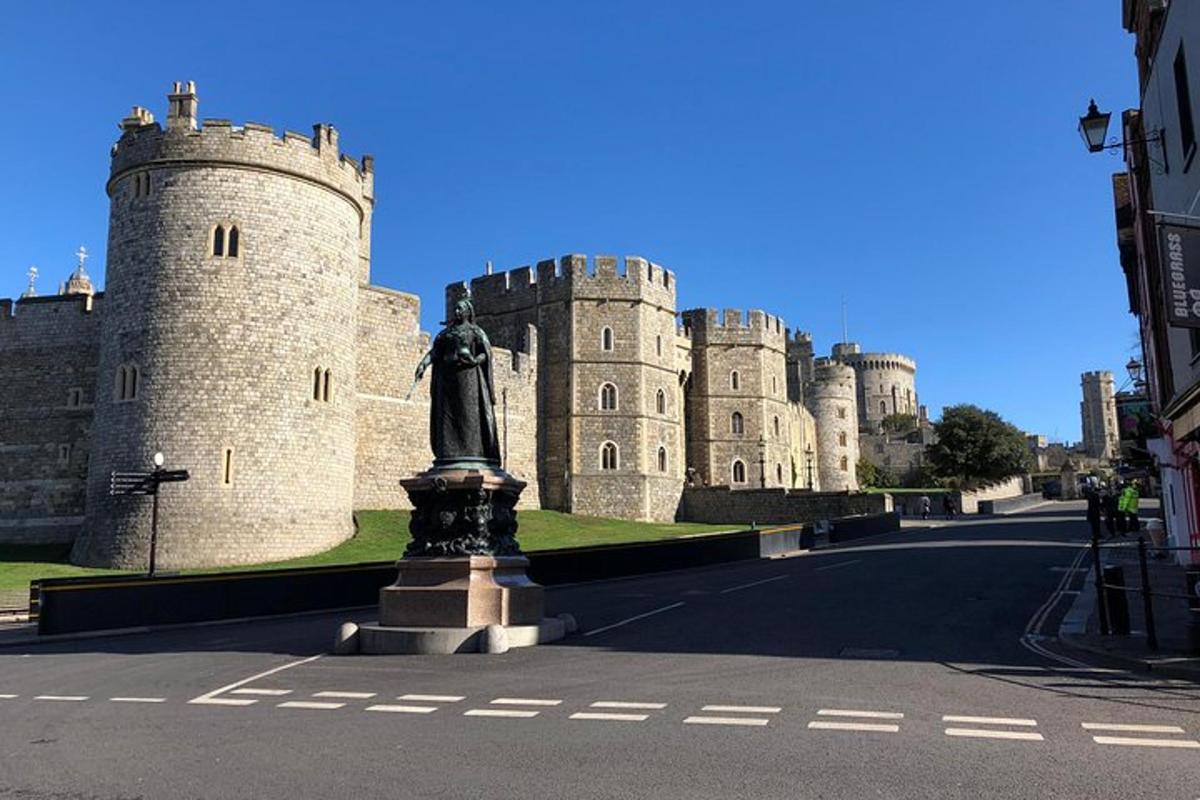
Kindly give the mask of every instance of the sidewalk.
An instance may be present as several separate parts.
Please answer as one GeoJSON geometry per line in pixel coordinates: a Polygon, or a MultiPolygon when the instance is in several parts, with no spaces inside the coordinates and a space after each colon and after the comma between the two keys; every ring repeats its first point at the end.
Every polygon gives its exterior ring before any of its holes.
{"type": "MultiPolygon", "coordinates": [[[[1200,682],[1200,612],[1190,611],[1186,599],[1153,597],[1153,610],[1159,649],[1151,652],[1146,643],[1146,625],[1141,592],[1126,591],[1131,633],[1123,636],[1100,634],[1094,570],[1089,570],[1075,602],[1060,625],[1059,638],[1064,644],[1108,659],[1128,669],[1156,672],[1165,676],[1200,682]]],[[[1186,593],[1185,567],[1151,559],[1147,565],[1151,590],[1181,594],[1186,593]]],[[[1140,574],[1136,544],[1134,539],[1128,546],[1103,549],[1104,566],[1119,565],[1123,567],[1125,585],[1132,587],[1140,586],[1140,574]]]]}

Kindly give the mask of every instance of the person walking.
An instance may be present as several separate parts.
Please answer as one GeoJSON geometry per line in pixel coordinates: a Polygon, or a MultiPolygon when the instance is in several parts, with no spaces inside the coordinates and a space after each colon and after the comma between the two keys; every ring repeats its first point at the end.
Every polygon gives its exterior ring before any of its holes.
{"type": "Polygon", "coordinates": [[[1125,526],[1128,531],[1135,533],[1139,530],[1138,512],[1139,508],[1139,493],[1136,481],[1131,481],[1122,492],[1120,509],[1123,513],[1125,520],[1125,526]]]}
{"type": "Polygon", "coordinates": [[[1116,522],[1118,514],[1117,507],[1117,501],[1113,492],[1108,488],[1104,488],[1100,493],[1099,501],[1103,515],[1108,538],[1114,538],[1116,535],[1116,522]]]}
{"type": "Polygon", "coordinates": [[[942,503],[944,512],[946,516],[947,520],[953,520],[956,514],[956,507],[953,499],[951,495],[948,493],[943,495],[942,503]]]}
{"type": "Polygon", "coordinates": [[[919,500],[920,506],[921,516],[923,520],[928,520],[931,512],[931,499],[926,495],[922,495],[919,500]]]}
{"type": "Polygon", "coordinates": [[[1100,530],[1102,506],[1100,493],[1090,486],[1086,493],[1087,506],[1086,509],[1086,518],[1090,528],[1093,541],[1099,541],[1100,537],[1100,530]]]}

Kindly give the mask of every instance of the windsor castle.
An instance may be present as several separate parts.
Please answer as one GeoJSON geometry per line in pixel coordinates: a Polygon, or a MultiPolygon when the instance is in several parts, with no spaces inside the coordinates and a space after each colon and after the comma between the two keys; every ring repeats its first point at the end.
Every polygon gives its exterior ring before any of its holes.
{"type": "MultiPolygon", "coordinates": [[[[410,390],[412,370],[430,344],[419,324],[419,297],[371,284],[371,226],[375,192],[372,157],[355,160],[339,151],[337,129],[318,123],[310,135],[199,117],[196,89],[176,83],[163,127],[141,106],[121,122],[107,186],[110,208],[104,292],[93,288],[82,261],[56,293],[0,302],[0,534],[0,543],[73,542],[73,562],[123,567],[144,565],[150,505],[139,497],[110,497],[111,472],[146,469],[157,451],[165,454],[168,467],[189,469],[190,481],[171,485],[159,517],[171,540],[161,560],[172,567],[263,562],[320,552],[354,535],[353,510],[407,507],[398,481],[429,466],[427,382],[410,390]]],[[[878,442],[881,422],[894,414],[924,418],[916,393],[914,361],[900,354],[861,353],[855,344],[838,343],[829,357],[815,357],[812,338],[764,311],[678,309],[676,274],[643,258],[569,255],[448,285],[443,303],[469,297],[495,348],[496,412],[505,469],[528,483],[521,506],[629,519],[673,520],[688,485],[818,492],[856,492],[860,439],[878,442]]]]}

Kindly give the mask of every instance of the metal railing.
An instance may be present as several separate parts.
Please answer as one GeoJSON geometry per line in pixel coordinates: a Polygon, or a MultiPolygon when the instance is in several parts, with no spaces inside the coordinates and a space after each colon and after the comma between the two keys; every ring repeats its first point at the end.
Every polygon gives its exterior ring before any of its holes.
{"type": "MultiPolygon", "coordinates": [[[[1106,636],[1114,633],[1107,594],[1108,590],[1141,593],[1147,648],[1157,652],[1159,648],[1153,605],[1153,598],[1181,599],[1193,603],[1200,602],[1200,595],[1194,596],[1180,592],[1155,591],[1151,585],[1147,556],[1148,546],[1144,536],[1139,535],[1136,544],[1140,584],[1130,585],[1106,582],[1101,555],[1101,549],[1126,550],[1133,548],[1132,543],[1101,543],[1096,535],[1091,538],[1091,546],[1101,634],[1106,636]]],[[[1200,548],[1190,546],[1172,547],[1154,545],[1154,553],[1183,552],[1198,552],[1200,548]]]]}

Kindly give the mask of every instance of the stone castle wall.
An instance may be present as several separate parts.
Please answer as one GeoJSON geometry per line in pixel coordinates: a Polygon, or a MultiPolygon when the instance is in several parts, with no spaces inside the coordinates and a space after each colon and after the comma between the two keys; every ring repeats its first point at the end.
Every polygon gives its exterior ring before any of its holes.
{"type": "Polygon", "coordinates": [[[0,542],[26,544],[69,543],[79,534],[84,521],[86,479],[96,382],[97,344],[103,298],[80,295],[27,298],[15,303],[0,300],[0,365],[3,369],[3,380],[0,384],[0,542]]]}
{"type": "Polygon", "coordinates": [[[688,388],[688,452],[690,465],[697,469],[702,482],[709,485],[730,485],[736,488],[792,486],[793,469],[791,418],[788,408],[786,351],[787,329],[782,320],[755,309],[744,315],[741,310],[727,309],[720,317],[714,309],[696,309],[683,312],[684,327],[690,332],[694,372],[688,388]],[[735,429],[735,414],[740,416],[740,431],[735,429]],[[734,470],[739,461],[742,469],[734,470]]]}
{"type": "Polygon", "coordinates": [[[168,466],[188,467],[192,479],[166,489],[161,508],[160,562],[164,567],[254,563],[320,552],[351,536],[354,485],[357,307],[359,278],[364,274],[362,228],[369,223],[370,179],[338,155],[331,129],[320,129],[315,139],[275,138],[265,129],[214,124],[197,132],[194,120],[173,115],[165,132],[153,124],[126,128],[113,156],[104,323],[101,328],[93,450],[88,482],[86,528],[72,555],[78,563],[131,567],[145,564],[150,506],[143,498],[109,498],[108,472],[147,467],[155,450],[164,452],[168,466]],[[237,226],[240,250],[236,257],[214,255],[213,236],[215,225],[237,226]],[[130,401],[118,398],[118,368],[131,365],[139,370],[138,396],[130,401]],[[328,376],[329,388],[314,388],[314,372],[328,376]],[[139,186],[138,175],[149,177],[149,191],[139,186]]]}
{"type": "Polygon", "coordinates": [[[834,347],[833,359],[853,368],[856,374],[856,386],[859,423],[863,429],[877,431],[883,419],[894,414],[906,414],[919,417],[919,403],[915,382],[916,362],[907,356],[895,353],[861,353],[855,343],[842,343],[834,347]]]}
{"type": "Polygon", "coordinates": [[[820,486],[823,491],[858,491],[856,464],[859,454],[858,429],[859,417],[856,405],[856,377],[853,368],[825,359],[820,359],[815,364],[813,382],[809,385],[806,403],[815,420],[817,439],[817,467],[820,478],[820,486]]]}
{"type": "Polygon", "coordinates": [[[804,523],[888,512],[892,510],[891,496],[886,494],[860,494],[796,491],[779,488],[755,489],[732,492],[723,487],[689,487],[683,492],[680,520],[716,524],[747,525],[752,522],[760,525],[804,523]]]}

